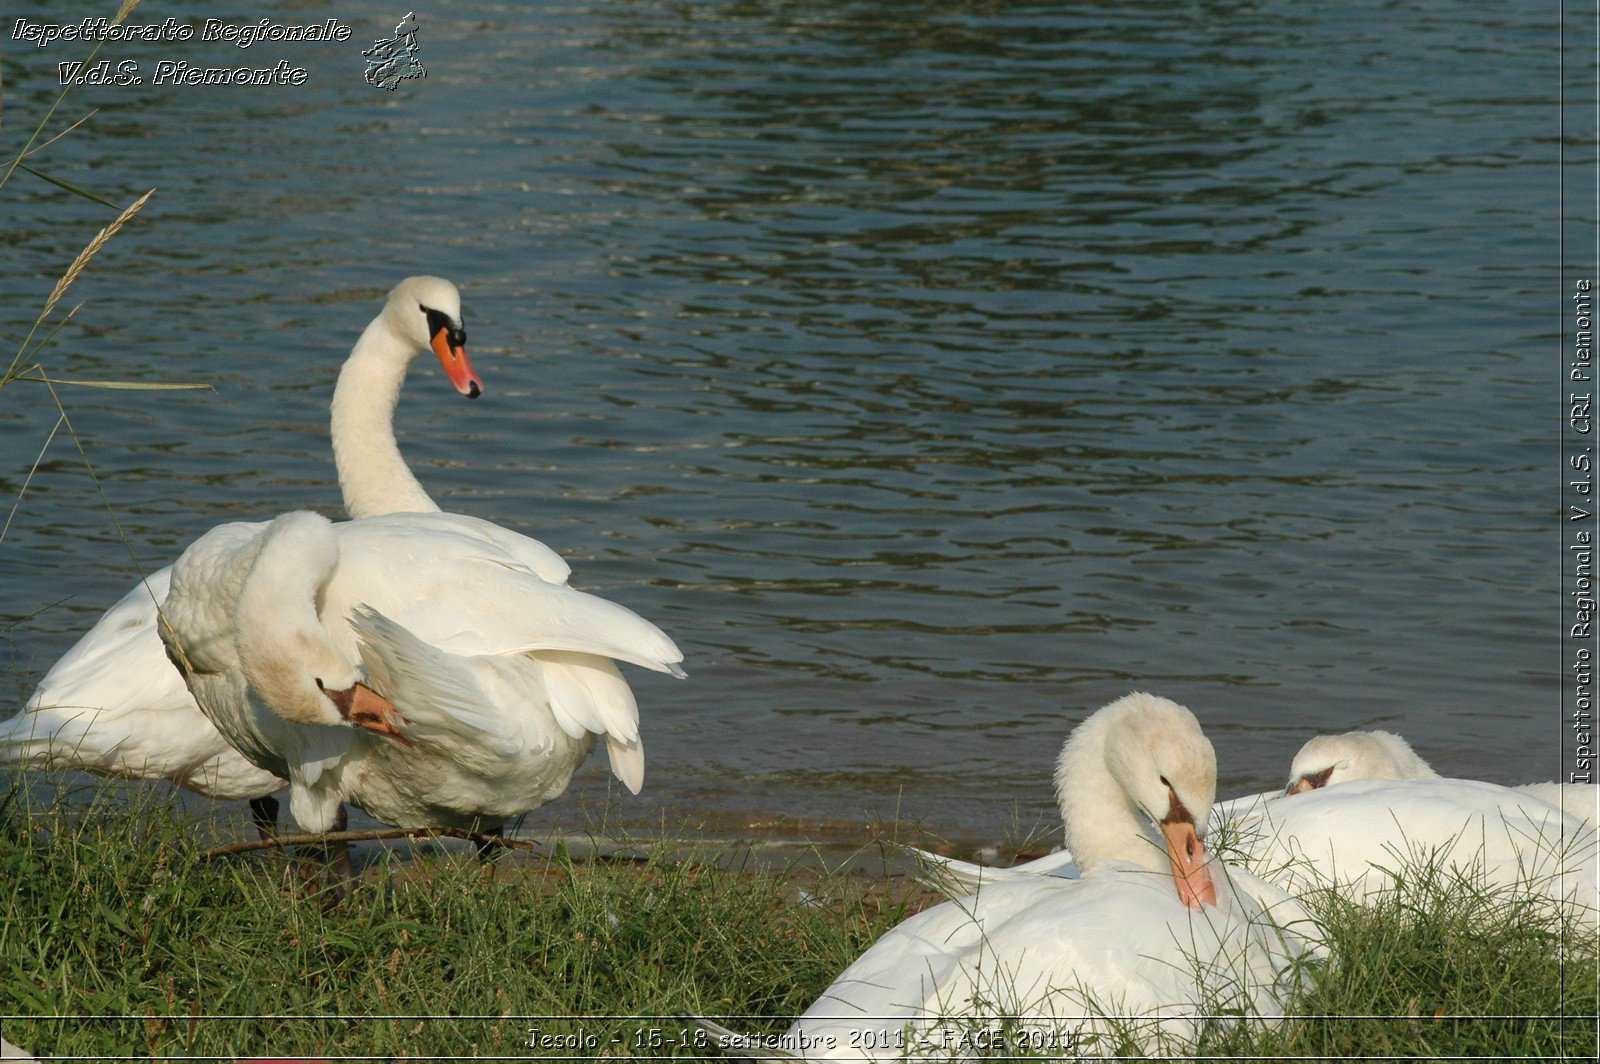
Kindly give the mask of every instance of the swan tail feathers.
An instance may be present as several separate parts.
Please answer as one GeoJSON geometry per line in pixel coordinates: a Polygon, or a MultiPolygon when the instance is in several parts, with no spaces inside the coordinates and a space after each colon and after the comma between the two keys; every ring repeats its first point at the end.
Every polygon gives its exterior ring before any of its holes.
{"type": "Polygon", "coordinates": [[[606,741],[609,760],[613,773],[628,789],[632,794],[639,795],[643,785],[645,764],[642,740],[637,739],[629,743],[622,742],[607,734],[606,741]]]}
{"type": "Polygon", "coordinates": [[[631,690],[614,663],[606,657],[562,651],[541,651],[528,655],[536,662],[558,724],[575,739],[589,733],[612,737],[623,743],[636,742],[639,737],[638,707],[631,690]]]}
{"type": "Polygon", "coordinates": [[[580,738],[587,734],[604,735],[613,772],[635,795],[643,788],[644,752],[640,734],[638,708],[634,695],[615,663],[606,657],[565,651],[538,651],[527,656],[537,665],[556,722],[569,737],[580,738]]]}
{"type": "Polygon", "coordinates": [[[408,740],[424,744],[454,746],[463,741],[493,746],[510,741],[496,718],[482,709],[484,698],[475,685],[456,665],[452,655],[428,644],[403,626],[369,606],[358,606],[351,612],[350,622],[358,636],[358,652],[374,689],[395,704],[405,722],[399,729],[408,740]]]}
{"type": "Polygon", "coordinates": [[[979,891],[984,882],[993,883],[1000,877],[995,874],[998,870],[939,855],[908,845],[904,850],[917,861],[917,869],[913,874],[914,879],[923,886],[951,899],[969,896],[979,891]]]}

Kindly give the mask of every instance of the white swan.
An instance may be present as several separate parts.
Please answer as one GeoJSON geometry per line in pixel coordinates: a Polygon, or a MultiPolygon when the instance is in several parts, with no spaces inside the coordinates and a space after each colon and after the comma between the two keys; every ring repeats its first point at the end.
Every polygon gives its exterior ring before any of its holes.
{"type": "Polygon", "coordinates": [[[1450,882],[1460,877],[1492,889],[1504,889],[1548,899],[1589,928],[1596,925],[1597,842],[1593,829],[1532,794],[1492,784],[1434,777],[1405,780],[1366,779],[1326,787],[1259,804],[1253,814],[1235,821],[1233,846],[1259,874],[1293,891],[1336,884],[1354,897],[1368,899],[1394,890],[1397,873],[1409,879],[1429,865],[1443,871],[1450,882]]]}
{"type": "MultiPolygon", "coordinates": [[[[1411,746],[1402,736],[1386,731],[1374,730],[1313,737],[1303,745],[1292,761],[1286,793],[1293,794],[1362,779],[1437,779],[1439,775],[1411,746]]],[[[1548,782],[1519,785],[1514,788],[1562,808],[1566,813],[1591,826],[1600,823],[1600,787],[1594,784],[1548,782]]]]}
{"type": "MultiPolygon", "coordinates": [[[[64,766],[124,778],[168,780],[214,798],[252,800],[252,812],[264,829],[276,819],[276,802],[268,797],[286,783],[241,757],[200,712],[181,677],[167,659],[156,628],[157,606],[169,594],[170,566],[146,577],[118,602],[51,668],[19,714],[0,723],[0,763],[64,766]]],[[[399,512],[439,511],[404,463],[393,435],[392,418],[406,371],[417,355],[431,347],[459,392],[476,398],[482,387],[466,356],[458,290],[450,282],[430,276],[404,280],[391,291],[382,312],[368,325],[341,369],[332,404],[331,437],[346,510],[354,519],[399,512]]],[[[259,523],[236,523],[238,529],[264,529],[259,523]]]]}
{"type": "MultiPolygon", "coordinates": [[[[1465,874],[1491,888],[1520,890],[1550,899],[1590,927],[1596,919],[1597,840],[1592,827],[1542,798],[1537,785],[1522,789],[1440,777],[1399,737],[1386,732],[1313,738],[1296,756],[1287,790],[1248,796],[1219,805],[1210,818],[1213,829],[1226,827],[1230,845],[1253,871],[1285,889],[1297,891],[1338,883],[1365,899],[1392,889],[1397,871],[1433,864],[1465,874]]],[[[990,868],[916,851],[923,881],[950,896],[981,884],[1077,874],[1070,849],[1009,868],[990,868]]]]}
{"type": "MultiPolygon", "coordinates": [[[[909,846],[902,846],[903,850],[917,862],[915,878],[925,886],[950,898],[972,893],[983,886],[1007,882],[1024,882],[1030,877],[1049,876],[1061,878],[1077,878],[1081,872],[1070,846],[1031,860],[1007,867],[985,865],[965,861],[909,846]]],[[[1231,799],[1213,805],[1207,821],[1212,830],[1231,823],[1255,810],[1260,802],[1281,796],[1281,791],[1270,791],[1231,799]]],[[[1065,804],[1059,805],[1064,823],[1069,814],[1065,804]]],[[[1061,792],[1058,785],[1058,803],[1061,792]]]]}
{"type": "MultiPolygon", "coordinates": [[[[1133,1042],[1147,1052],[1193,1041],[1206,1019],[1233,1009],[1249,1016],[1278,1015],[1297,980],[1295,960],[1306,944],[1274,927],[1264,904],[1283,920],[1304,920],[1303,910],[1282,892],[1207,858],[1196,829],[1211,808],[1215,783],[1215,756],[1192,713],[1172,701],[1136,692],[1099,710],[1073,731],[1058,761],[1057,782],[1069,845],[1083,870],[1079,879],[1038,876],[984,887],[975,895],[937,905],[897,926],[851,964],[778,1041],[776,1048],[807,1059],[900,1059],[905,1055],[963,1056],[964,1038],[993,1028],[996,1014],[1023,1017],[1024,1046],[1051,1057],[1112,1054],[1123,1026],[1107,1017],[1130,1017],[1133,1042]]],[[[725,1047],[759,1056],[780,1056],[709,1023],[705,1026],[725,1047]]]]}
{"type": "Polygon", "coordinates": [[[644,763],[636,703],[612,658],[682,677],[680,651],[655,627],[619,605],[566,587],[567,565],[549,548],[487,522],[451,514],[397,514],[338,524],[304,511],[278,517],[263,531],[224,525],[196,542],[178,560],[164,611],[163,639],[202,709],[232,745],[257,766],[290,780],[292,814],[305,830],[322,833],[335,824],[342,801],[358,805],[377,819],[399,827],[468,826],[497,822],[558,797],[599,736],[605,739],[614,774],[634,793],[642,786],[644,763]]]}

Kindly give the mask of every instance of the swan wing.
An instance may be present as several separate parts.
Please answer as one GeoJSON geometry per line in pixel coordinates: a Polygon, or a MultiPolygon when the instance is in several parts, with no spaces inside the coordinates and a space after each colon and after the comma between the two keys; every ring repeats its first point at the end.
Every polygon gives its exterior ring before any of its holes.
{"type": "Polygon", "coordinates": [[[1128,1029],[1127,1017],[1146,1050],[1194,1037],[1196,1011],[1238,1010],[1270,1016],[1280,1011],[1297,947],[1262,922],[1254,905],[1188,910],[1175,897],[1169,876],[1114,862],[1076,881],[1047,875],[984,886],[977,895],[938,905],[895,927],[848,968],[790,1030],[789,1039],[830,1037],[841,1048],[830,1055],[856,1060],[863,1037],[887,1048],[873,1056],[890,1061],[927,1050],[941,1057],[961,1048],[961,1032],[993,1027],[996,1016],[1023,1016],[1026,1029],[1061,1032],[1074,1052],[1097,1054],[1106,1049],[1094,1039],[1128,1029]]]}
{"type": "MultiPolygon", "coordinates": [[[[396,620],[425,642],[450,653],[469,656],[563,652],[598,655],[681,676],[682,653],[660,629],[624,607],[548,579],[486,532],[496,526],[447,514],[427,515],[408,514],[377,517],[340,525],[340,572],[329,595],[351,607],[363,603],[396,620]]],[[[500,529],[501,537],[534,543],[500,529]]]]}
{"type": "MultiPolygon", "coordinates": [[[[183,738],[181,724],[174,735],[143,735],[141,725],[147,722],[163,732],[168,718],[204,720],[177,670],[169,663],[157,630],[157,602],[166,598],[172,576],[170,567],[148,575],[111,608],[50,669],[19,714],[0,725],[0,759],[12,762],[50,762],[111,771],[125,756],[140,757],[134,746],[150,746],[146,754],[159,754],[166,739],[183,738]]],[[[182,754],[174,764],[192,759],[182,754]]]]}
{"type": "Polygon", "coordinates": [[[1567,814],[1592,827],[1600,823],[1600,785],[1585,783],[1544,782],[1522,785],[1516,789],[1560,808],[1567,814]]]}
{"type": "Polygon", "coordinates": [[[476,642],[475,652],[499,655],[561,653],[598,655],[681,677],[683,655],[666,633],[623,606],[567,587],[525,580],[507,580],[502,583],[497,602],[452,642],[463,649],[476,642]]]}
{"type": "Polygon", "coordinates": [[[421,640],[402,625],[370,607],[362,606],[351,612],[350,621],[358,637],[358,651],[373,688],[390,699],[407,722],[400,729],[409,741],[454,747],[456,740],[494,744],[506,738],[498,718],[483,711],[484,696],[454,657],[421,640]]]}
{"type": "Polygon", "coordinates": [[[171,586],[171,566],[145,576],[52,666],[26,704],[30,710],[46,707],[92,708],[114,713],[129,712],[143,705],[193,704],[180,675],[167,659],[157,631],[157,603],[164,601],[171,586]]]}
{"type": "Polygon", "coordinates": [[[1597,843],[1594,830],[1557,807],[1519,790],[1468,780],[1429,778],[1404,780],[1359,780],[1268,803],[1261,815],[1245,821],[1235,848],[1248,858],[1252,871],[1292,891],[1333,882],[1350,883],[1367,894],[1388,889],[1402,869],[1427,865],[1457,868],[1490,886],[1534,891],[1575,907],[1581,920],[1592,926],[1596,916],[1597,843]]]}
{"type": "Polygon", "coordinates": [[[571,567],[556,551],[539,541],[504,528],[489,521],[467,515],[441,512],[400,515],[401,519],[419,529],[430,530],[474,540],[504,557],[505,561],[523,568],[549,583],[565,585],[570,577],[571,567]]]}
{"type": "MultiPolygon", "coordinates": [[[[521,730],[488,709],[498,700],[475,680],[472,660],[430,645],[403,626],[367,605],[352,611],[351,622],[359,638],[359,653],[376,690],[390,698],[408,723],[400,728],[407,739],[461,755],[463,744],[476,744],[494,755],[513,756],[521,746],[521,730]]],[[[603,656],[560,651],[542,651],[526,655],[558,726],[573,739],[592,733],[604,737],[614,774],[635,794],[643,785],[644,755],[635,698],[614,664],[603,656]]]]}

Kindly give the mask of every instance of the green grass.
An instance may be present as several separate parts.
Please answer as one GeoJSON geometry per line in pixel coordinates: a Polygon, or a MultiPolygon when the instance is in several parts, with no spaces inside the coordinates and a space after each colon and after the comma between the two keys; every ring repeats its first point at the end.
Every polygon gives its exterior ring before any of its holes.
{"type": "Polygon", "coordinates": [[[1271,1051],[1334,1057],[1392,1056],[1473,1057],[1523,1055],[1585,1059],[1595,1051],[1596,962],[1593,934],[1560,931],[1543,900],[1451,882],[1451,876],[1426,869],[1375,904],[1362,906],[1330,892],[1317,897],[1314,906],[1329,931],[1337,960],[1299,1010],[1308,1015],[1268,1041],[1271,1051]]]}
{"type": "MultiPolygon", "coordinates": [[[[708,845],[685,860],[681,845],[663,840],[645,861],[572,861],[564,852],[510,862],[488,879],[470,857],[427,847],[382,858],[342,904],[329,911],[284,886],[285,858],[271,854],[206,861],[201,855],[220,825],[184,813],[171,801],[119,786],[56,799],[20,785],[0,792],[0,891],[0,1013],[7,1037],[35,1052],[97,1059],[106,1056],[352,1055],[399,1059],[433,1056],[703,1056],[681,1023],[648,1018],[700,1011],[752,1032],[780,1032],[849,962],[922,899],[871,876],[768,869],[708,845]],[[530,1026],[551,1037],[593,1039],[572,1049],[528,1047],[530,1026]]],[[[1565,939],[1534,902],[1466,888],[1424,870],[1372,909],[1328,893],[1310,900],[1326,922],[1337,963],[1312,970],[1313,989],[1290,1019],[1271,1030],[1235,1027],[1207,1036],[1200,1051],[1223,1058],[1470,1057],[1588,1058],[1594,1048],[1596,985],[1593,934],[1565,939]]]]}
{"type": "Polygon", "coordinates": [[[906,914],[859,877],[823,878],[738,865],[668,859],[574,863],[563,853],[510,863],[488,879],[471,857],[423,846],[418,857],[367,868],[360,885],[332,912],[284,887],[285,860],[277,855],[207,861],[201,857],[208,832],[165,800],[118,799],[111,788],[89,802],[38,804],[19,791],[0,815],[0,880],[16,887],[0,894],[0,1015],[131,1017],[84,1020],[7,1019],[5,1036],[33,1052],[97,1057],[106,1054],[199,1055],[529,1055],[527,1029],[597,1038],[601,1047],[668,1054],[683,1025],[627,1018],[704,1010],[721,1015],[798,1013],[847,962],[906,914]],[[802,889],[812,902],[793,903],[802,889]]]}

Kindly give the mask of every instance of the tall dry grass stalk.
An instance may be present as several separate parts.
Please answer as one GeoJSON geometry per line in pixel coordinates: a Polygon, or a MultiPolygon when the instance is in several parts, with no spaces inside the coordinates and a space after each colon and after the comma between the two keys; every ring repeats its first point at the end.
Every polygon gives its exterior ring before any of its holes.
{"type": "Polygon", "coordinates": [[[47,318],[56,305],[87,264],[112,237],[132,218],[138,213],[155,192],[153,187],[129,206],[112,222],[100,230],[73,261],[66,272],[57,282],[47,300],[39,320],[47,318]]]}

